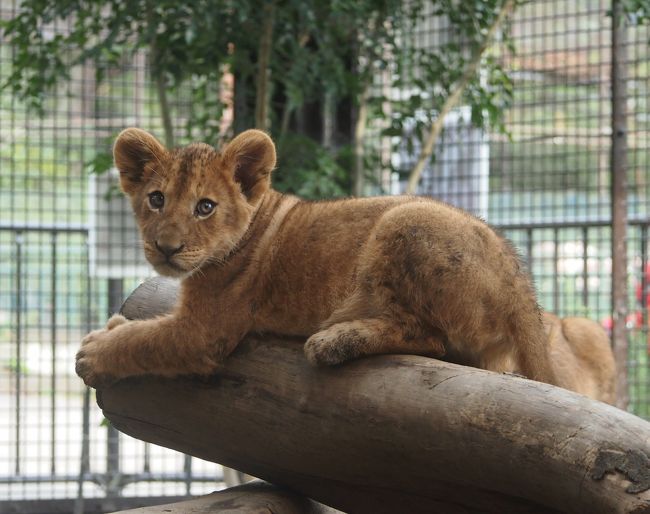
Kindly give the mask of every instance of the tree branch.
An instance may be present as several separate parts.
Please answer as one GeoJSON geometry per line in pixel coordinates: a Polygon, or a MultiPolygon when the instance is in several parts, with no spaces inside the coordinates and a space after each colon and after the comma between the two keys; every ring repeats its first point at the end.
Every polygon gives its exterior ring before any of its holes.
{"type": "MultiPolygon", "coordinates": [[[[98,401],[110,423],[129,435],[226,465],[297,491],[320,502],[348,512],[381,514],[393,512],[467,514],[587,512],[594,514],[646,513],[650,502],[650,423],[630,414],[566,390],[516,377],[414,356],[397,355],[366,358],[333,368],[316,369],[307,364],[300,341],[269,337],[247,337],[228,358],[220,372],[207,381],[188,378],[169,379],[144,377],[125,380],[98,392],[98,401]]],[[[137,289],[121,309],[127,317],[150,317],[168,311],[178,293],[177,282],[155,279],[137,289]]]]}
{"type": "Polygon", "coordinates": [[[125,511],[120,511],[120,514],[160,514],[164,513],[221,514],[283,514],[344,514],[336,510],[329,508],[297,494],[289,490],[258,481],[233,487],[203,496],[171,504],[143,507],[125,511]]]}
{"type": "Polygon", "coordinates": [[[275,1],[265,3],[264,10],[264,23],[259,45],[258,66],[256,90],[255,127],[261,130],[268,130],[268,107],[270,98],[269,83],[269,66],[273,40],[273,32],[275,12],[275,1]]]}
{"type": "Polygon", "coordinates": [[[406,194],[415,194],[422,173],[427,162],[430,158],[435,147],[436,142],[443,128],[445,119],[448,114],[459,102],[465,89],[476,73],[483,56],[492,43],[498,29],[514,9],[517,0],[506,0],[493,24],[486,35],[483,43],[476,51],[467,65],[462,75],[452,88],[428,134],[417,161],[409,175],[406,194]]]}

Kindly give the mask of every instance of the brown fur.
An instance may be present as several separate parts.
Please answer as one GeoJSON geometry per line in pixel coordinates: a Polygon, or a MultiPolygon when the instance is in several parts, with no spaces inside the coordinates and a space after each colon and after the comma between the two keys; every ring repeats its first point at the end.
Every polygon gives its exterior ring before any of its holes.
{"type": "Polygon", "coordinates": [[[616,371],[615,362],[609,339],[605,331],[597,322],[581,317],[570,317],[561,319],[551,313],[544,313],[544,323],[549,342],[551,362],[560,386],[598,400],[614,405],[616,400],[616,371]]]}
{"type": "Polygon", "coordinates": [[[431,199],[405,196],[308,202],[270,190],[270,174],[275,164],[275,147],[267,135],[257,130],[245,131],[219,152],[203,143],[168,151],[147,132],[129,128],[117,137],[114,152],[123,190],[128,194],[141,229],[147,258],[161,274],[183,276],[181,298],[174,313],[154,320],[127,321],[120,317],[85,337],[77,359],[77,371],[89,386],[131,375],[150,373],[171,376],[182,374],[211,374],[248,332],[269,332],[308,337],[304,351],[311,364],[332,365],[367,354],[402,353],[441,356],[448,352],[461,362],[500,372],[513,360],[524,375],[536,380],[556,383],[547,353],[543,327],[531,282],[510,245],[483,222],[465,212],[431,199]],[[199,218],[195,207],[203,197],[219,203],[211,216],[199,218]],[[163,209],[151,208],[149,194],[158,190],[166,197],[163,209]]]}

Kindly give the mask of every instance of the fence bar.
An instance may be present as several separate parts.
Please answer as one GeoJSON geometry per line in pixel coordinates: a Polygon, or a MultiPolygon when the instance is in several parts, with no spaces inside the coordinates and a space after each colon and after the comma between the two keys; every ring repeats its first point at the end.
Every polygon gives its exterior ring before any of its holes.
{"type": "Polygon", "coordinates": [[[559,287],[560,289],[559,280],[559,269],[558,265],[559,261],[559,229],[554,227],[553,234],[553,289],[552,293],[553,303],[553,311],[559,314],[560,310],[559,287]]]}
{"type": "Polygon", "coordinates": [[[68,233],[87,234],[89,229],[85,224],[64,223],[44,223],[36,222],[32,223],[26,222],[16,223],[12,222],[8,223],[0,220],[0,231],[20,232],[49,233],[68,233]]]}
{"type": "Polygon", "coordinates": [[[20,449],[21,443],[21,394],[22,382],[21,378],[22,374],[22,312],[23,308],[22,289],[22,253],[23,235],[21,231],[16,231],[14,236],[16,248],[15,304],[16,312],[16,358],[15,369],[16,391],[15,433],[15,475],[21,474],[21,465],[20,467],[21,455],[20,449]]]}
{"type": "Polygon", "coordinates": [[[526,229],[526,260],[529,273],[532,275],[533,263],[533,233],[532,229],[526,229]]]}
{"type": "Polygon", "coordinates": [[[583,251],[583,265],[582,274],[583,286],[582,297],[583,307],[586,313],[589,304],[589,290],[588,281],[589,277],[588,262],[589,232],[587,227],[582,227],[583,251]]]}
{"type": "MultiPolygon", "coordinates": [[[[84,484],[86,475],[90,472],[90,387],[85,387],[84,391],[82,417],[82,433],[80,463],[79,474],[77,478],[77,497],[75,498],[73,514],[84,514],[84,484]]],[[[91,328],[91,302],[92,298],[90,274],[89,243],[87,233],[84,242],[85,240],[86,256],[86,275],[87,279],[86,290],[86,303],[84,311],[84,318],[85,331],[89,332],[91,328]]]]}
{"type": "MultiPolygon", "coordinates": [[[[44,475],[34,475],[8,476],[0,477],[0,484],[53,484],[77,482],[81,478],[84,482],[88,482],[103,486],[106,481],[106,477],[104,473],[87,471],[81,475],[69,474],[61,474],[54,476],[48,474],[44,475]]],[[[122,473],[120,481],[120,487],[135,483],[150,483],[163,482],[186,483],[188,475],[186,468],[181,471],[173,472],[135,473],[122,473]]],[[[192,473],[192,483],[211,483],[223,481],[223,474],[218,474],[192,473]]]]}
{"type": "Polygon", "coordinates": [[[191,485],[193,480],[192,463],[192,457],[186,454],[184,457],[184,469],[185,481],[186,495],[189,496],[191,495],[191,485]]]}
{"type": "Polygon", "coordinates": [[[626,33],[622,0],[612,0],[612,43],[611,47],[612,61],[611,70],[612,92],[611,100],[612,110],[611,174],[612,252],[612,301],[613,321],[612,338],[614,353],[617,365],[617,388],[618,394],[617,407],[627,409],[629,402],[628,379],[628,344],[626,327],[627,309],[627,247],[626,242],[627,220],[627,130],[626,107],[626,78],[627,74],[626,33]]]}
{"type": "Polygon", "coordinates": [[[151,471],[151,457],[150,444],[146,442],[144,444],[144,455],[143,472],[146,473],[150,473],[151,471]]]}
{"type": "Polygon", "coordinates": [[[56,364],[57,356],[56,352],[57,330],[57,275],[57,232],[51,232],[51,328],[50,332],[51,352],[51,378],[50,387],[51,409],[51,471],[52,475],[56,475],[56,426],[57,422],[56,415],[56,385],[57,369],[56,364]]]}
{"type": "Polygon", "coordinates": [[[647,250],[648,240],[648,225],[643,225],[640,230],[641,270],[640,285],[641,283],[641,297],[639,301],[640,302],[642,317],[642,327],[646,328],[648,325],[648,309],[649,305],[646,304],[646,295],[649,287],[647,274],[646,273],[646,267],[648,263],[648,254],[647,250]]]}
{"type": "Polygon", "coordinates": [[[635,342],[640,345],[631,354],[629,371],[633,373],[630,382],[630,394],[634,412],[647,419],[649,412],[648,406],[644,399],[650,397],[650,386],[649,381],[644,379],[643,367],[648,366],[646,358],[641,352],[645,353],[650,352],[650,347],[648,341],[648,310],[650,306],[648,300],[649,287],[647,270],[648,262],[648,225],[642,225],[640,229],[640,274],[639,285],[640,289],[637,293],[637,303],[635,307],[636,312],[634,318],[635,322],[631,331],[636,335],[635,342]]]}
{"type": "MultiPolygon", "coordinates": [[[[120,442],[118,430],[109,422],[107,426],[107,440],[106,471],[107,475],[106,488],[106,496],[108,502],[121,496],[121,489],[120,480],[121,476],[120,465],[120,442]]],[[[119,312],[123,299],[123,280],[111,278],[108,281],[108,302],[109,316],[119,312]]]]}

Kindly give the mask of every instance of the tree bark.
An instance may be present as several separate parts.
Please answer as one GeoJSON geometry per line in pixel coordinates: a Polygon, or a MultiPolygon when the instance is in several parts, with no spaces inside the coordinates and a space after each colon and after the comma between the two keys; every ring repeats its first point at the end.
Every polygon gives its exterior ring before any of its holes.
{"type": "Polygon", "coordinates": [[[167,96],[166,87],[164,76],[160,70],[154,70],[153,73],[157,92],[161,116],[163,123],[165,144],[167,148],[175,148],[175,140],[170,108],[167,96]]]}
{"type": "Polygon", "coordinates": [[[256,95],[255,128],[266,131],[268,130],[268,109],[270,98],[270,93],[269,89],[270,83],[269,78],[270,68],[269,70],[271,52],[273,44],[273,34],[275,10],[275,1],[264,4],[264,23],[260,39],[258,61],[258,66],[256,86],[256,95]]]}
{"type": "Polygon", "coordinates": [[[354,161],[352,187],[352,195],[359,197],[364,195],[365,172],[364,155],[365,157],[364,144],[368,115],[368,106],[369,84],[365,83],[358,98],[359,105],[356,108],[356,117],[355,121],[353,145],[354,151],[354,161]]]}
{"type": "MultiPolygon", "coordinates": [[[[351,362],[335,368],[316,369],[307,365],[300,340],[248,336],[212,379],[142,377],[125,380],[97,393],[104,415],[119,429],[132,436],[226,465],[294,490],[327,505],[352,513],[551,513],[650,513],[650,423],[619,409],[546,384],[416,356],[379,356],[351,362]]],[[[126,317],[150,316],[167,311],[178,291],[175,282],[168,280],[151,282],[137,290],[122,308],[126,317]]]]}
{"type": "Polygon", "coordinates": [[[336,514],[341,512],[325,506],[287,490],[262,482],[254,482],[220,491],[194,499],[168,504],[121,511],[121,514],[188,514],[217,514],[221,513],[254,514],[336,514]]]}
{"type": "Polygon", "coordinates": [[[152,34],[150,45],[150,72],[155,83],[161,119],[163,124],[165,144],[169,149],[175,147],[175,139],[173,126],[171,118],[171,112],[167,96],[167,87],[163,70],[160,65],[159,60],[160,52],[157,41],[154,10],[154,4],[148,1],[146,5],[147,13],[147,22],[149,25],[149,30],[152,34]]]}
{"type": "Polygon", "coordinates": [[[612,107],[611,126],[611,201],[612,267],[611,278],[613,326],[612,331],[612,340],[617,369],[617,406],[625,410],[629,404],[628,383],[628,364],[629,352],[627,324],[628,310],[628,274],[627,265],[628,261],[627,244],[628,209],[627,200],[628,195],[627,176],[628,171],[627,156],[627,95],[626,91],[628,62],[626,52],[627,47],[626,24],[623,2],[619,0],[612,3],[612,20],[611,103],[612,107]]]}
{"type": "Polygon", "coordinates": [[[324,148],[330,151],[334,148],[334,138],[336,118],[336,97],[332,91],[326,91],[322,97],[322,132],[321,143],[324,148]]]}

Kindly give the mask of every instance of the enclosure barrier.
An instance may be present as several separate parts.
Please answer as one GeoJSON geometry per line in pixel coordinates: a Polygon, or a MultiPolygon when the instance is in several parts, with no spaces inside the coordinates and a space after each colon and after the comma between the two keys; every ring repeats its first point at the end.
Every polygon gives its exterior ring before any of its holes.
{"type": "MultiPolygon", "coordinates": [[[[151,472],[147,446],[141,469],[127,473],[121,466],[121,453],[117,431],[110,426],[105,427],[108,433],[106,442],[105,471],[92,471],[90,461],[90,389],[86,388],[83,393],[82,426],[80,432],[81,457],[76,475],[61,471],[61,461],[65,456],[58,433],[59,421],[69,415],[56,400],[58,396],[71,393],[64,382],[59,346],[65,336],[59,333],[67,328],[58,318],[66,313],[62,301],[61,280],[56,278],[62,265],[58,259],[61,253],[70,253],[70,238],[74,237],[79,246],[78,274],[83,275],[86,285],[91,281],[87,275],[89,230],[86,224],[55,223],[45,224],[38,223],[6,224],[0,221],[0,235],[5,236],[2,242],[10,241],[13,270],[12,302],[15,307],[15,363],[23,362],[28,340],[22,331],[31,324],[24,319],[29,311],[25,307],[31,286],[23,268],[29,267],[30,261],[23,258],[32,250],[36,240],[43,249],[38,272],[49,284],[49,288],[44,295],[49,302],[49,311],[44,316],[49,323],[43,325],[43,333],[47,335],[41,344],[50,348],[48,392],[48,401],[42,405],[41,415],[50,419],[50,446],[44,457],[49,473],[31,474],[23,466],[25,448],[30,442],[25,432],[30,407],[23,404],[24,392],[34,388],[23,370],[18,367],[12,377],[9,400],[14,404],[12,441],[13,474],[0,474],[0,485],[9,485],[76,484],[78,491],[77,498],[49,499],[48,508],[55,512],[97,512],[178,499],[189,496],[191,483],[218,483],[224,478],[220,474],[210,475],[193,470],[191,457],[183,456],[183,470],[175,472],[151,472]],[[124,487],[139,482],[181,483],[185,486],[185,495],[147,496],[122,496],[124,487]],[[90,484],[95,484],[105,491],[105,498],[85,497],[84,490],[90,484]]],[[[6,500],[0,493],[0,513],[8,512],[26,514],[44,512],[38,500],[6,500]]],[[[79,317],[83,332],[89,332],[93,327],[91,320],[92,291],[88,285],[83,292],[83,309],[79,317]]],[[[120,287],[117,293],[109,288],[109,310],[115,313],[123,299],[120,287]]]]}
{"type": "MultiPolygon", "coordinates": [[[[352,513],[436,512],[457,513],[515,513],[588,512],[593,514],[650,513],[650,423],[626,412],[559,388],[524,379],[415,356],[379,356],[355,361],[336,368],[316,369],[306,363],[300,341],[268,337],[247,337],[212,379],[143,377],[127,379],[98,392],[98,402],[107,418],[120,430],[132,436],[230,466],[302,494],[324,504],[352,513]]],[[[123,313],[130,318],[151,317],[168,311],[177,296],[177,282],[155,278],[136,290],[123,306],[123,313]]]]}

